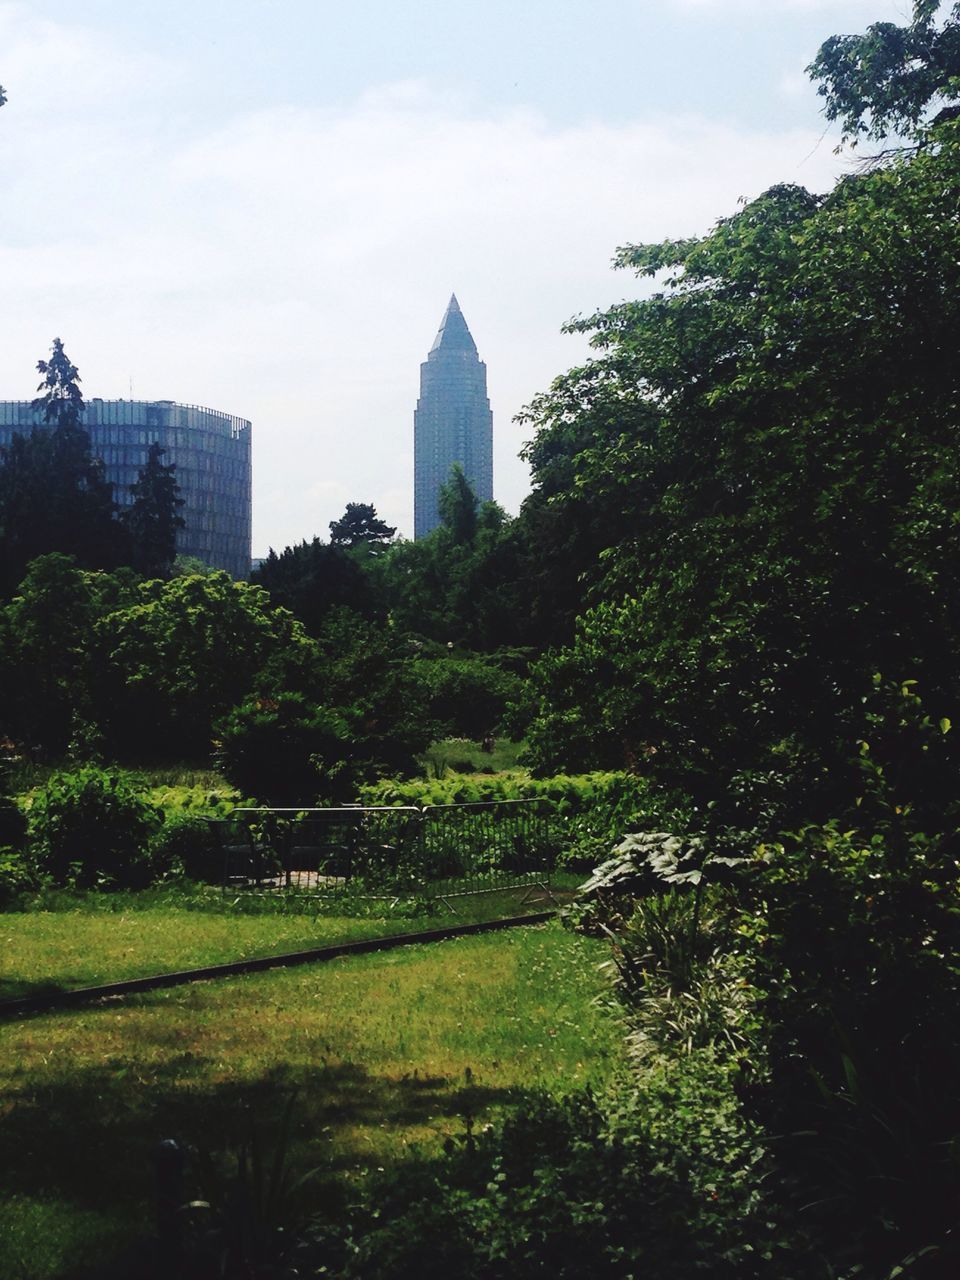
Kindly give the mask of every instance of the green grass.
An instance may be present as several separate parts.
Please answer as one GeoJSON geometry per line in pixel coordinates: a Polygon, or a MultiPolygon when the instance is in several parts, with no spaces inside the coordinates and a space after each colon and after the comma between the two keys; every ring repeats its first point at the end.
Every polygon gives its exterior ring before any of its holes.
{"type": "Polygon", "coordinates": [[[356,901],[347,910],[333,902],[311,904],[305,900],[223,899],[217,891],[191,898],[186,893],[90,894],[74,899],[63,894],[58,901],[67,909],[1,913],[0,918],[0,1000],[272,955],[340,943],[527,913],[553,905],[538,893],[524,903],[525,889],[457,899],[450,906],[356,901]]]}
{"type": "Polygon", "coordinates": [[[450,773],[480,773],[488,775],[503,773],[527,773],[517,763],[518,757],[524,746],[523,742],[514,742],[506,738],[497,738],[492,752],[484,752],[479,741],[462,738],[451,738],[434,743],[423,756],[424,773],[428,778],[443,777],[450,773]]]}
{"type": "Polygon", "coordinates": [[[571,935],[555,924],[170,990],[0,1026],[0,1201],[0,1274],[12,1280],[49,1280],[75,1265],[112,1254],[124,1239],[150,1231],[151,1150],[166,1136],[216,1153],[227,1150],[243,1131],[248,1106],[265,1134],[274,1133],[290,1091],[296,1089],[293,1164],[322,1171],[313,1195],[332,1195],[365,1169],[386,1166],[413,1150],[432,1152],[463,1135],[467,1116],[481,1124],[534,1089],[560,1094],[584,1085],[601,1086],[619,1061],[620,1029],[595,999],[605,988],[597,969],[603,945],[571,935]]]}

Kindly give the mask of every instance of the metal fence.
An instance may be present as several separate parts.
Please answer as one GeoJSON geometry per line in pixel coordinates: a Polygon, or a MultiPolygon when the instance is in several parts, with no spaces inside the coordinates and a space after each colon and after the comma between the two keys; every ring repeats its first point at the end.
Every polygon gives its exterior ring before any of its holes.
{"type": "Polygon", "coordinates": [[[328,895],[343,892],[381,896],[421,895],[437,899],[511,889],[540,888],[549,894],[549,876],[554,850],[550,805],[540,800],[507,801],[415,807],[359,807],[293,809],[239,808],[213,824],[223,857],[223,887],[227,891],[291,892],[328,895]]]}

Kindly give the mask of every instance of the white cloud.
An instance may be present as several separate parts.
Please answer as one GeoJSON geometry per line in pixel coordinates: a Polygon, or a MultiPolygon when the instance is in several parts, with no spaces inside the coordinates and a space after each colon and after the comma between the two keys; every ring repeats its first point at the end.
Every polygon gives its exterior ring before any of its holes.
{"type": "Polygon", "coordinates": [[[90,64],[117,51],[90,45],[79,62],[63,51],[76,34],[27,21],[24,5],[0,5],[0,35],[11,35],[18,101],[44,72],[44,58],[59,59],[57,94],[36,97],[22,114],[6,106],[0,119],[0,169],[9,180],[0,248],[5,303],[0,312],[0,397],[32,395],[33,368],[54,335],[62,336],[91,396],[139,396],[202,403],[253,419],[256,553],[325,531],[348,500],[373,501],[386,519],[408,533],[412,525],[412,422],[419,372],[451,290],[456,290],[487,367],[495,420],[495,491],[514,510],[525,492],[525,470],[515,458],[524,434],[510,419],[537,392],[586,353],[583,341],[558,334],[564,320],[636,292],[632,278],[610,275],[608,264],[618,244],[698,232],[776,180],[828,187],[837,161],[812,131],[743,131],[695,116],[551,127],[533,111],[480,112],[414,81],[378,87],[340,110],[266,107],[199,134],[164,130],[154,67],[120,126],[103,119],[104,96],[112,91],[101,73],[82,88],[90,64]],[[68,127],[60,106],[75,103],[68,127]]]}

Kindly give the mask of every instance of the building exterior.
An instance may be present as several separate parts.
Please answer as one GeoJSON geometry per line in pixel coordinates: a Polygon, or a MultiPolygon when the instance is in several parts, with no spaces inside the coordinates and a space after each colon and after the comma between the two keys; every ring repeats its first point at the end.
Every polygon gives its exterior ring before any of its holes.
{"type": "MultiPolygon", "coordinates": [[[[156,442],[164,451],[163,463],[176,465],[176,478],[184,504],[179,511],[186,524],[177,534],[177,553],[193,557],[242,579],[249,575],[251,562],[251,423],[214,410],[167,401],[107,401],[95,399],[87,402],[82,422],[90,437],[93,455],[103,460],[107,479],[114,485],[115,499],[121,508],[132,503],[131,489],[146,464],[149,446],[156,442]]],[[[27,434],[42,422],[28,401],[0,401],[0,446],[9,444],[14,433],[27,434]]]]}
{"type": "Polygon", "coordinates": [[[480,502],[492,500],[492,415],[487,395],[486,366],[481,360],[456,298],[453,294],[426,362],[421,365],[420,395],[414,417],[415,497],[415,538],[423,537],[440,524],[438,505],[440,488],[448,480],[453,463],[460,463],[480,502]]]}

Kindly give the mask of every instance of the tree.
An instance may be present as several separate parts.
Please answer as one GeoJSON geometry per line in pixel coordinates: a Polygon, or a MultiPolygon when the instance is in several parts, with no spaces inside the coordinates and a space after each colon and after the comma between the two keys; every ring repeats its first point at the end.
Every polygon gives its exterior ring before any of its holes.
{"type": "Polygon", "coordinates": [[[47,425],[65,428],[79,428],[85,405],[79,386],[81,380],[77,367],[67,358],[61,338],[55,338],[52,345],[52,353],[49,361],[41,359],[37,365],[37,371],[44,375],[36,390],[41,393],[32,402],[31,407],[42,414],[47,425]]]}
{"type": "Polygon", "coordinates": [[[44,421],[27,436],[16,434],[0,456],[0,588],[7,595],[18,585],[28,563],[37,556],[56,551],[73,554],[82,568],[112,568],[127,561],[125,533],[116,521],[112,487],[106,479],[102,462],[92,457],[89,437],[81,424],[83,405],[77,370],[67,357],[60,339],[54,340],[52,359],[38,362],[38,369],[44,376],[32,406],[44,421]]]}
{"type": "Polygon", "coordinates": [[[871,25],[863,35],[836,35],[824,42],[808,71],[819,87],[828,120],[840,120],[847,141],[862,136],[880,139],[890,133],[915,137],[922,134],[925,115],[932,106],[943,104],[931,123],[937,124],[956,117],[960,110],[956,103],[960,96],[960,3],[954,3],[943,25],[938,28],[936,20],[941,0],[914,0],[912,21],[904,28],[885,22],[871,25]]]}
{"type": "Polygon", "coordinates": [[[96,716],[112,749],[124,758],[201,759],[210,755],[213,722],[250,696],[281,691],[300,692],[316,686],[317,649],[288,611],[272,608],[263,588],[235,581],[222,571],[206,575],[177,577],[167,582],[152,580],[139,584],[134,600],[99,618],[93,631],[99,685],[95,693],[96,716]]]}
{"type": "Polygon", "coordinates": [[[95,718],[92,693],[94,657],[91,641],[98,618],[130,601],[136,579],[128,569],[109,574],[80,570],[72,557],[53,552],[33,560],[14,598],[0,612],[0,732],[49,758],[62,755],[72,740],[88,732],[95,718]]]}
{"type": "Polygon", "coordinates": [[[455,544],[462,546],[471,544],[477,531],[478,509],[478,499],[460,463],[454,463],[447,480],[441,487],[438,500],[438,507],[442,523],[455,544]]]}
{"type": "Polygon", "coordinates": [[[745,825],[839,815],[863,793],[863,741],[875,762],[919,810],[943,802],[943,774],[929,767],[892,701],[885,709],[874,696],[874,682],[919,681],[932,721],[957,722],[960,690],[954,654],[960,640],[960,551],[953,512],[960,509],[960,375],[954,355],[960,341],[960,125],[942,125],[939,146],[842,183],[825,199],[791,186],[775,187],[699,240],[627,247],[617,261],[647,276],[670,272],[666,288],[641,302],[625,303],[572,326],[592,333],[598,359],[560,380],[535,406],[538,457],[570,440],[572,483],[607,511],[606,547],[577,642],[540,669],[542,712],[535,729],[541,767],[598,765],[619,757],[745,825]],[[593,428],[621,402],[619,430],[593,428]]]}
{"type": "Polygon", "coordinates": [[[393,538],[397,528],[389,526],[377,516],[376,509],[372,504],[360,503],[348,503],[344,514],[339,520],[330,522],[330,545],[351,549],[357,547],[366,548],[371,554],[382,552],[393,538]]]}
{"type": "Polygon", "coordinates": [[[331,609],[343,606],[365,615],[375,612],[376,607],[365,565],[343,545],[324,544],[319,538],[287,548],[278,556],[272,549],[250,579],[266,589],[275,605],[290,610],[312,635],[317,635],[331,609]]]}
{"type": "Polygon", "coordinates": [[[165,465],[161,461],[164,451],[158,443],[149,446],[147,465],[140,471],[137,482],[132,488],[133,503],[122,512],[122,520],[130,536],[132,563],[137,571],[148,577],[167,577],[176,556],[176,532],[186,526],[178,511],[184,504],[179,495],[175,464],[165,465]]]}

